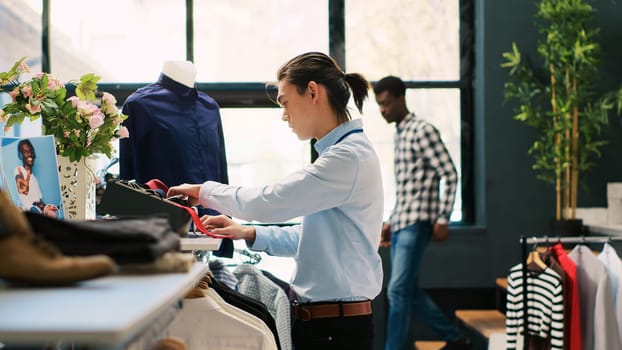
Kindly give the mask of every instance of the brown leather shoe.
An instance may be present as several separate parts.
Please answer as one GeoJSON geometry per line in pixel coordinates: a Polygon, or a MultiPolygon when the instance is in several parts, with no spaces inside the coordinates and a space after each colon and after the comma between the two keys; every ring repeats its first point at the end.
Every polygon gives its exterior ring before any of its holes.
{"type": "Polygon", "coordinates": [[[161,339],[152,346],[151,350],[186,350],[187,346],[184,340],[178,337],[173,336],[169,336],[169,337],[161,339]]]}
{"type": "Polygon", "coordinates": [[[23,214],[10,200],[5,192],[0,191],[0,232],[0,273],[0,278],[13,282],[36,285],[56,285],[69,284],[110,274],[117,269],[116,263],[109,256],[101,255],[82,257],[71,257],[63,256],[57,248],[34,234],[23,214]]]}
{"type": "Polygon", "coordinates": [[[0,277],[8,281],[36,285],[59,285],[68,284],[99,277],[109,274],[116,270],[116,264],[110,257],[103,255],[80,257],[71,257],[63,256],[53,245],[34,235],[10,234],[0,240],[0,277]]]}
{"type": "Polygon", "coordinates": [[[15,206],[6,192],[0,190],[0,225],[10,233],[15,234],[15,233],[27,235],[33,235],[32,230],[24,214],[15,206]]]}

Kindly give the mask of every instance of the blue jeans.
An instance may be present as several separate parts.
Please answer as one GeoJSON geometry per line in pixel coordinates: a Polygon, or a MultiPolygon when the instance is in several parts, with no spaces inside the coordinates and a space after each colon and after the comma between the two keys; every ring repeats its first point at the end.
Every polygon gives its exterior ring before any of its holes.
{"type": "Polygon", "coordinates": [[[421,260],[428,245],[432,234],[432,225],[425,220],[392,233],[391,238],[391,274],[388,286],[389,311],[386,334],[385,350],[400,350],[412,347],[412,343],[407,344],[407,338],[411,324],[411,317],[413,313],[446,341],[451,340],[456,340],[461,336],[459,328],[451,321],[420,286],[418,282],[421,260]]]}

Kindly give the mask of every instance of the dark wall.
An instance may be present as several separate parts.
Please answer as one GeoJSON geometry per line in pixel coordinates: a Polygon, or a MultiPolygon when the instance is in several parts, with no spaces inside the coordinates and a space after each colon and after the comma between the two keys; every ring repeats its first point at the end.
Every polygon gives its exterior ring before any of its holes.
{"type": "MultiPolygon", "coordinates": [[[[521,235],[545,235],[548,231],[548,222],[555,215],[554,187],[537,179],[531,168],[532,160],[527,151],[536,135],[535,131],[512,118],[512,105],[503,105],[503,85],[508,76],[506,70],[500,67],[503,52],[510,50],[512,42],[516,42],[522,52],[537,60],[536,45],[538,34],[534,24],[536,1],[516,0],[475,0],[476,23],[475,114],[474,126],[475,146],[475,169],[476,225],[451,229],[451,239],[442,243],[433,243],[425,258],[421,284],[429,288],[493,287],[495,277],[506,276],[509,268],[520,261],[520,247],[519,240],[521,235]]],[[[622,86],[622,27],[618,24],[622,16],[622,3],[614,0],[596,0],[591,3],[597,10],[596,23],[601,29],[600,41],[603,49],[603,55],[598,89],[609,90],[622,86]]],[[[603,136],[610,142],[602,151],[602,158],[596,159],[597,165],[587,176],[589,192],[580,192],[579,207],[606,207],[606,182],[622,181],[622,162],[619,156],[622,145],[622,129],[619,116],[612,115],[610,125],[603,136]]]]}

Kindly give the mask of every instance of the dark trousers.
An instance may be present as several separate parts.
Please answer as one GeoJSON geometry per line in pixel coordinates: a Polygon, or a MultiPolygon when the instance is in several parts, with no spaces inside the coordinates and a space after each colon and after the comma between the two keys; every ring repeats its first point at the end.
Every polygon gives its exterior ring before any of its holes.
{"type": "Polygon", "coordinates": [[[374,328],[372,315],[367,315],[363,316],[358,316],[327,318],[318,318],[307,321],[298,320],[294,321],[292,333],[293,342],[295,350],[373,350],[374,346],[374,328]]]}

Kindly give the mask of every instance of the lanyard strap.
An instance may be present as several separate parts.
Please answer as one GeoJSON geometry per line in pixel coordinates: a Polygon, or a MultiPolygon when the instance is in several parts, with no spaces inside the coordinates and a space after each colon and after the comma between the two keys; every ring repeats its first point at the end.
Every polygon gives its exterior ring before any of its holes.
{"type": "Polygon", "coordinates": [[[340,142],[344,139],[351,134],[356,133],[362,133],[363,131],[362,127],[357,129],[354,129],[347,132],[338,139],[334,144],[336,144],[340,142]]]}
{"type": "Polygon", "coordinates": [[[194,223],[194,227],[198,229],[202,234],[215,238],[231,238],[234,237],[230,234],[218,234],[205,228],[199,218],[197,212],[193,208],[176,203],[172,201],[168,201],[174,205],[183,209],[187,211],[190,215],[194,223]]]}
{"type": "MultiPolygon", "coordinates": [[[[171,204],[184,210],[189,214],[193,221],[194,227],[198,229],[202,234],[215,238],[232,238],[232,234],[218,234],[206,229],[201,222],[199,217],[196,211],[192,208],[181,204],[171,200],[167,200],[167,203],[171,204]]],[[[168,190],[168,186],[164,184],[161,180],[157,179],[152,179],[145,184],[152,190],[161,189],[165,194],[168,190]]]]}

